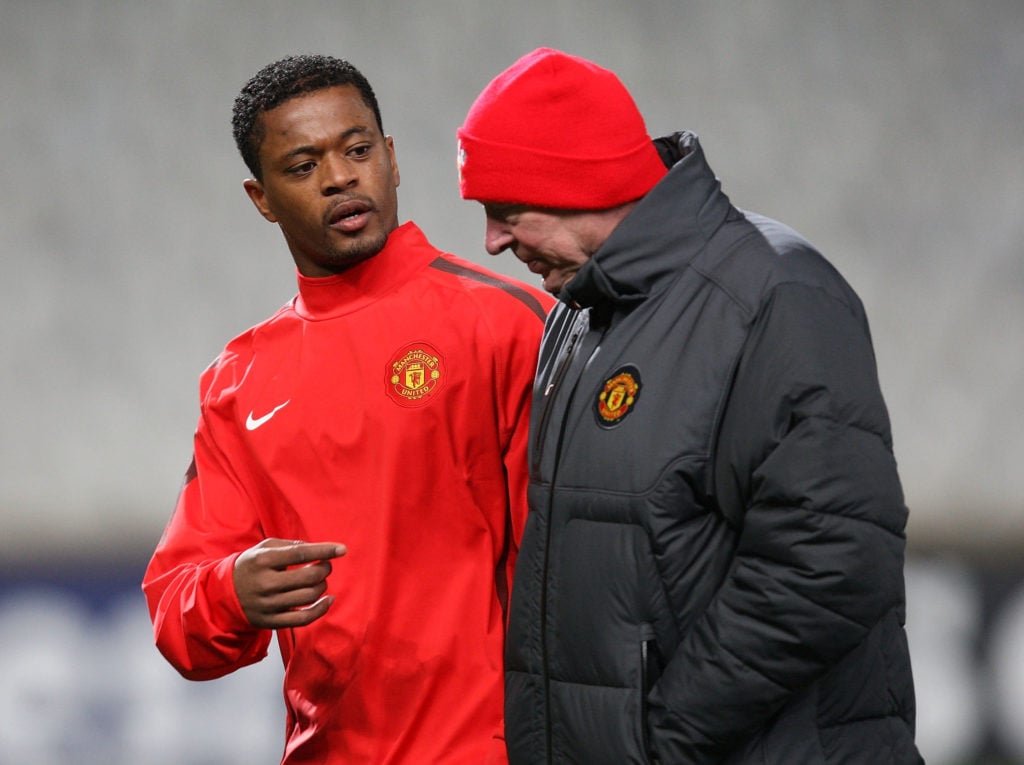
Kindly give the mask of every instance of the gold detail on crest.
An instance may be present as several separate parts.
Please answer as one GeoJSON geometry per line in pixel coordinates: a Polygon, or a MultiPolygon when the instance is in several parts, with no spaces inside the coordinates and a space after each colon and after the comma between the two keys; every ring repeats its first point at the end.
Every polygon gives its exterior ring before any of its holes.
{"type": "Polygon", "coordinates": [[[422,343],[403,348],[389,365],[390,376],[387,391],[393,400],[404,405],[416,405],[436,390],[443,377],[442,360],[439,353],[430,346],[422,343]]]}

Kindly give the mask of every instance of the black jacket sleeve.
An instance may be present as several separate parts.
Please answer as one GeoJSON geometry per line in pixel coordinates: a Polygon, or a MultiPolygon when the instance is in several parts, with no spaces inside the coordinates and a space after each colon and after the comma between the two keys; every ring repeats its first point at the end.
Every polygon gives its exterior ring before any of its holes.
{"type": "Polygon", "coordinates": [[[787,700],[837,665],[892,608],[902,608],[905,507],[892,450],[888,417],[879,387],[869,332],[859,301],[853,293],[797,283],[775,286],[754,321],[726,407],[718,448],[726,450],[727,475],[722,477],[745,511],[731,571],[704,614],[684,638],[650,696],[651,734],[663,762],[714,763],[762,729],[787,700]]]}

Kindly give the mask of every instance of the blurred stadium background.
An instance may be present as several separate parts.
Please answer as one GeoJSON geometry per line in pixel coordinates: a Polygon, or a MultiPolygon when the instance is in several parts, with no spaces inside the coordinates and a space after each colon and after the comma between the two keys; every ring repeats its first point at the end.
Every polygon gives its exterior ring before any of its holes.
{"type": "Polygon", "coordinates": [[[401,213],[419,223],[438,246],[528,279],[511,259],[485,256],[480,208],[457,197],[454,132],[479,89],[521,54],[545,44],[586,56],[618,72],[634,93],[653,134],[694,129],[734,203],[781,219],[809,236],[848,278],[867,304],[909,507],[908,621],[919,700],[919,744],[931,765],[1024,763],[1024,299],[1024,4],[1017,0],[828,3],[815,0],[751,0],[740,2],[536,0],[508,3],[229,0],[217,3],[110,0],[1,0],[0,7],[1,178],[0,430],[0,765],[277,762],[283,736],[277,657],[221,681],[194,685],[179,678],[154,650],[138,579],[173,505],[190,453],[198,374],[228,338],[269,314],[294,293],[293,267],[278,232],[257,216],[240,187],[245,171],[229,135],[230,106],[239,87],[261,65],[292,52],[323,52],[350,58],[374,83],[402,170],[401,213]]]}

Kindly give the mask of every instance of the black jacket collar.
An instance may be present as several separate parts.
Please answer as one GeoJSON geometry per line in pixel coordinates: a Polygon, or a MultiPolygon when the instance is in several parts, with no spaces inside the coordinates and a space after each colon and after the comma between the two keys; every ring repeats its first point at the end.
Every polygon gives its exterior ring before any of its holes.
{"type": "Polygon", "coordinates": [[[578,307],[592,307],[608,302],[618,304],[637,302],[647,297],[668,275],[680,272],[700,250],[733,208],[706,161],[697,136],[685,131],[655,140],[655,145],[670,171],[640,202],[560,293],[559,299],[578,307]]]}

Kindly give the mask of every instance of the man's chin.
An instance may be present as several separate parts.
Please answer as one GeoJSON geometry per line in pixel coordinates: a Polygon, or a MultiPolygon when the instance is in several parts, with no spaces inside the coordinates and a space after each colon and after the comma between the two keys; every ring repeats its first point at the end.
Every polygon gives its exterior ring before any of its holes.
{"type": "Polygon", "coordinates": [[[543,288],[553,296],[558,297],[559,294],[572,279],[572,274],[569,275],[549,273],[543,280],[542,284],[543,288]]]}
{"type": "Polygon", "coordinates": [[[331,255],[332,262],[341,270],[345,270],[373,257],[383,249],[387,242],[388,233],[381,235],[369,237],[351,242],[346,247],[335,249],[331,255]]]}

